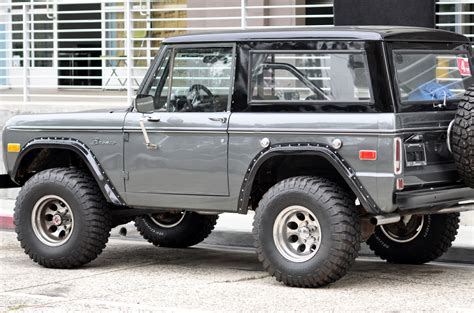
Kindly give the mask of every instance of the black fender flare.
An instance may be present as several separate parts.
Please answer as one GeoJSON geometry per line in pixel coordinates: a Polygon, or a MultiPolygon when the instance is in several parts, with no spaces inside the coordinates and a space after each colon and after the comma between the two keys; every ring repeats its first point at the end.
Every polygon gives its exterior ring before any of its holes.
{"type": "Polygon", "coordinates": [[[239,193],[238,208],[238,213],[246,214],[248,209],[249,199],[253,184],[254,179],[259,169],[265,161],[276,155],[294,154],[303,155],[315,155],[325,158],[335,168],[358,198],[362,206],[371,214],[378,214],[382,212],[359,180],[354,169],[350,165],[337,151],[329,145],[316,143],[282,143],[272,145],[260,151],[253,159],[247,170],[239,193]]]}
{"type": "Polygon", "coordinates": [[[48,137],[46,138],[38,138],[28,141],[21,150],[16,160],[11,173],[13,181],[17,184],[16,178],[20,164],[25,156],[31,151],[35,149],[47,148],[66,149],[75,152],[87,165],[89,169],[100,188],[107,201],[116,205],[125,205],[125,203],[112,183],[97,159],[89,147],[82,142],[76,139],[59,137],[48,137]]]}

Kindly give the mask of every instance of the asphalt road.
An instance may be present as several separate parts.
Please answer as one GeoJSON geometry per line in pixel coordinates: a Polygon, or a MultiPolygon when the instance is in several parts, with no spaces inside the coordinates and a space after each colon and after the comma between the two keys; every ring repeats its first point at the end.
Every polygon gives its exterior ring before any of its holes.
{"type": "Polygon", "coordinates": [[[284,287],[263,271],[252,250],[216,248],[208,245],[202,245],[188,249],[173,249],[157,248],[145,242],[114,238],[110,240],[107,248],[99,258],[83,268],[74,270],[56,270],[43,268],[33,263],[21,250],[13,232],[0,231],[0,310],[7,311],[55,310],[63,312],[91,310],[128,311],[211,311],[220,312],[249,311],[253,312],[270,311],[320,312],[325,311],[364,311],[404,312],[409,311],[470,312],[474,311],[474,266],[442,263],[433,263],[421,266],[393,265],[375,259],[359,258],[352,270],[341,280],[327,287],[318,289],[304,289],[284,287]]]}

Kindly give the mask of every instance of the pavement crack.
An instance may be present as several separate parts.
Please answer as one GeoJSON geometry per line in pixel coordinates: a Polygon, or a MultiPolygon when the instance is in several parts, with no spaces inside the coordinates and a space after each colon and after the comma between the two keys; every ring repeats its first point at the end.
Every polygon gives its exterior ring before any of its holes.
{"type": "Polygon", "coordinates": [[[260,280],[271,276],[268,274],[264,274],[266,275],[254,276],[241,278],[237,279],[225,280],[221,281],[217,281],[209,283],[209,284],[213,284],[230,283],[244,282],[247,281],[260,280]]]}

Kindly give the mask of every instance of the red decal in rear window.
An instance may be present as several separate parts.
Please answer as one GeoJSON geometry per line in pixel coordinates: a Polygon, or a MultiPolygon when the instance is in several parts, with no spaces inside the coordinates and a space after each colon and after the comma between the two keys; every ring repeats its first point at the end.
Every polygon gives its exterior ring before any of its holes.
{"type": "Polygon", "coordinates": [[[458,69],[460,74],[464,76],[470,76],[471,74],[468,58],[464,58],[458,57],[457,59],[457,63],[458,69]]]}

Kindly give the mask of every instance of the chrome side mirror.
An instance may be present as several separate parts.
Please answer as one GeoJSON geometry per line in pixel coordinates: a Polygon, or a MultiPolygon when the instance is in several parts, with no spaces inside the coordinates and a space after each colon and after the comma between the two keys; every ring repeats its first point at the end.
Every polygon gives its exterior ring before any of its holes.
{"type": "Polygon", "coordinates": [[[146,113],[153,112],[154,110],[154,100],[152,96],[148,96],[137,97],[134,102],[134,106],[137,112],[142,113],[146,113]]]}

